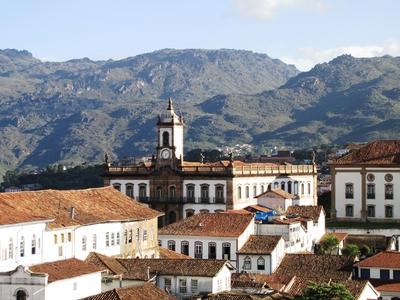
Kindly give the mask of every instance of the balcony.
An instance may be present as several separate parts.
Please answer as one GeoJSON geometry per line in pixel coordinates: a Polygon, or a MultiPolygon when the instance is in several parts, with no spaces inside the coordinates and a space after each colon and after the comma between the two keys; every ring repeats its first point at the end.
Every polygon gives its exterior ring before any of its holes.
{"type": "Polygon", "coordinates": [[[345,198],[348,199],[353,199],[354,197],[353,193],[345,193],[345,198]]]}
{"type": "Polygon", "coordinates": [[[367,193],[367,199],[375,199],[375,193],[367,193]]]}
{"type": "Polygon", "coordinates": [[[392,200],[393,200],[393,194],[391,193],[385,193],[385,199],[392,200]]]}

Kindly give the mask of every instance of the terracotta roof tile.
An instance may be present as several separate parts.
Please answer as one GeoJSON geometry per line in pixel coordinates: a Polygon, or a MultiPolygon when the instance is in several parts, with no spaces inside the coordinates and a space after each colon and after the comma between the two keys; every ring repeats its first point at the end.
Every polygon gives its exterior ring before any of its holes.
{"type": "Polygon", "coordinates": [[[102,269],[106,270],[113,275],[117,275],[122,274],[125,270],[125,268],[120,264],[116,258],[110,257],[96,252],[92,252],[86,257],[85,262],[98,267],[102,269]]]}
{"type": "Polygon", "coordinates": [[[327,239],[325,238],[332,236],[337,238],[339,242],[339,243],[346,239],[346,238],[348,235],[348,233],[334,232],[329,232],[325,233],[323,237],[322,236],[321,240],[327,239]]]}
{"type": "Polygon", "coordinates": [[[151,283],[147,283],[142,285],[129,286],[121,288],[114,289],[95,295],[81,299],[82,300],[172,300],[176,298],[157,288],[151,283]]]}
{"type": "Polygon", "coordinates": [[[288,300],[293,299],[293,298],[286,294],[280,293],[281,292],[271,291],[262,293],[254,292],[254,293],[243,291],[231,291],[229,292],[221,292],[216,294],[212,294],[206,297],[205,297],[201,299],[208,300],[288,300]]]}
{"type": "Polygon", "coordinates": [[[282,236],[272,235],[251,235],[244,245],[241,248],[237,253],[240,254],[269,254],[277,247],[278,243],[282,238],[282,236]]]}
{"type": "Polygon", "coordinates": [[[274,189],[268,190],[261,194],[255,197],[256,198],[267,196],[277,196],[283,199],[295,199],[296,197],[296,196],[290,193],[286,192],[286,191],[279,188],[274,189]]]}
{"type": "Polygon", "coordinates": [[[250,284],[255,283],[263,287],[267,286],[278,291],[280,291],[292,280],[293,276],[281,275],[271,274],[273,275],[267,275],[256,273],[233,273],[231,279],[232,283],[232,287],[237,286],[246,286],[247,283],[250,282],[250,284]]]}
{"type": "Polygon", "coordinates": [[[375,287],[374,288],[380,292],[397,292],[399,295],[400,293],[400,281],[388,281],[380,280],[370,279],[371,284],[375,287]]]}
{"type": "Polygon", "coordinates": [[[354,259],[350,257],[335,255],[325,255],[303,254],[286,254],[280,265],[275,273],[277,275],[296,276],[313,278],[312,277],[330,278],[336,280],[346,280],[352,277],[352,266],[354,262],[354,259]]]}
{"type": "Polygon", "coordinates": [[[60,280],[79,276],[92,273],[100,272],[104,270],[104,269],[74,258],[63,260],[53,262],[45,263],[32,266],[29,267],[29,270],[36,273],[44,273],[48,274],[48,282],[52,282],[60,280]]]}
{"type": "Polygon", "coordinates": [[[378,253],[359,262],[355,264],[355,266],[360,267],[369,267],[388,268],[392,268],[399,269],[400,267],[400,252],[394,251],[384,251],[378,253]]]}
{"type": "Polygon", "coordinates": [[[159,235],[199,236],[208,236],[231,237],[239,237],[252,222],[254,217],[254,214],[218,213],[201,213],[203,214],[198,214],[164,227],[159,230],[159,235]]]}
{"type": "Polygon", "coordinates": [[[246,210],[254,213],[258,211],[263,212],[270,212],[273,210],[269,208],[261,205],[251,205],[244,208],[246,210]]]}
{"type": "Polygon", "coordinates": [[[304,218],[311,218],[314,222],[318,222],[321,212],[323,212],[324,211],[322,206],[314,206],[310,205],[306,206],[302,205],[303,206],[297,205],[295,206],[289,206],[286,212],[287,215],[292,214],[297,215],[304,218]]]}
{"type": "Polygon", "coordinates": [[[163,247],[159,247],[159,254],[161,259],[192,259],[192,257],[176,252],[163,247]]]}
{"type": "Polygon", "coordinates": [[[135,201],[116,190],[112,187],[105,187],[81,190],[54,190],[32,191],[9,193],[0,193],[0,208],[7,207],[12,208],[11,216],[6,216],[2,213],[0,220],[0,225],[23,221],[26,222],[34,221],[40,218],[54,219],[49,226],[55,228],[77,225],[82,225],[96,223],[113,220],[117,221],[140,220],[155,218],[161,214],[161,213],[135,201]],[[71,207],[74,207],[75,211],[74,218],[71,218],[71,207]]]}
{"type": "Polygon", "coordinates": [[[400,164],[400,140],[378,140],[368,144],[357,150],[353,151],[346,155],[332,162],[332,164],[382,164],[386,165],[389,164],[400,164]]]}

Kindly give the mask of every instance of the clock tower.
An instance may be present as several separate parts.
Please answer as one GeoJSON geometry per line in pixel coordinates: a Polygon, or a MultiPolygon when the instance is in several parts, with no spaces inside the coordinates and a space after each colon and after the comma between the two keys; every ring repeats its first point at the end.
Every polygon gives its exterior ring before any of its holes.
{"type": "Polygon", "coordinates": [[[183,121],[182,117],[177,115],[174,111],[171,98],[169,100],[167,111],[158,116],[158,121],[157,125],[158,131],[157,156],[157,166],[160,167],[165,166],[169,166],[173,168],[178,165],[180,160],[183,159],[183,121]]]}

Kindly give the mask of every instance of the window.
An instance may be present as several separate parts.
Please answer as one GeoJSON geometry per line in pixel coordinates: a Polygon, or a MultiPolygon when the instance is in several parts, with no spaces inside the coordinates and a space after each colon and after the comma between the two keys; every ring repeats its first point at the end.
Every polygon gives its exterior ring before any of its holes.
{"type": "Polygon", "coordinates": [[[215,188],[215,195],[216,201],[217,203],[222,202],[223,202],[224,198],[224,186],[222,185],[216,185],[215,188]]]}
{"type": "Polygon", "coordinates": [[[241,199],[242,197],[242,191],[241,186],[238,186],[238,192],[237,190],[238,195],[238,199],[241,199]]]}
{"type": "Polygon", "coordinates": [[[121,184],[117,183],[114,183],[113,186],[116,190],[121,191],[121,184]]]}
{"type": "Polygon", "coordinates": [[[113,233],[111,233],[111,246],[114,246],[115,244],[115,234],[113,233]]]}
{"type": "Polygon", "coordinates": [[[375,217],[375,206],[373,205],[368,205],[367,208],[367,216],[370,217],[375,217]]]}
{"type": "Polygon", "coordinates": [[[25,243],[23,235],[20,239],[20,257],[24,257],[25,251],[25,243]]]}
{"type": "Polygon", "coordinates": [[[87,249],[87,242],[86,244],[87,241],[86,236],[83,236],[82,239],[82,251],[86,251],[87,249]]]}
{"type": "Polygon", "coordinates": [[[11,237],[9,240],[8,249],[8,253],[9,259],[13,259],[13,253],[14,255],[13,249],[14,251],[13,244],[13,240],[11,237]]]}
{"type": "Polygon", "coordinates": [[[182,294],[186,294],[187,292],[187,283],[186,279],[179,279],[179,293],[182,294]]]}
{"type": "Polygon", "coordinates": [[[68,242],[71,242],[72,240],[72,233],[70,232],[67,233],[68,242]]]}
{"type": "Polygon", "coordinates": [[[63,246],[61,245],[59,246],[58,247],[58,256],[61,257],[63,256],[63,246]]]}
{"type": "Polygon", "coordinates": [[[176,212],[174,211],[170,211],[168,214],[168,224],[172,224],[172,223],[176,222],[177,216],[176,217],[176,212]]]}
{"type": "Polygon", "coordinates": [[[57,234],[54,234],[53,239],[54,237],[54,244],[57,244],[58,242],[58,238],[57,234]]]}
{"type": "Polygon", "coordinates": [[[128,232],[125,228],[124,234],[125,244],[129,243],[128,242],[128,232]]]}
{"type": "Polygon", "coordinates": [[[256,197],[257,195],[257,187],[255,184],[253,187],[253,197],[256,197]]]}
{"type": "Polygon", "coordinates": [[[92,248],[95,250],[97,247],[97,238],[96,234],[93,234],[92,239],[92,248]]]}
{"type": "Polygon", "coordinates": [[[393,270],[393,279],[398,280],[400,280],[400,270],[393,270]]]}
{"type": "Polygon", "coordinates": [[[31,254],[34,255],[36,254],[36,237],[37,236],[33,235],[31,243],[31,254]]]}
{"type": "Polygon", "coordinates": [[[136,240],[139,241],[140,237],[140,228],[137,228],[136,233],[136,240]]]}
{"type": "Polygon", "coordinates": [[[385,184],[385,199],[393,199],[393,184],[385,184]]]}
{"type": "Polygon", "coordinates": [[[140,184],[139,187],[139,199],[145,199],[146,197],[146,184],[140,184]]]}
{"type": "Polygon", "coordinates": [[[222,255],[223,253],[222,258],[225,260],[230,260],[231,256],[231,244],[229,243],[223,243],[222,248],[222,255]]]}
{"type": "Polygon", "coordinates": [[[385,217],[388,218],[392,218],[393,216],[393,206],[390,205],[386,205],[385,208],[385,217]]]}
{"type": "Polygon", "coordinates": [[[169,250],[175,251],[175,241],[171,240],[170,239],[167,243],[167,246],[169,250]]]}
{"type": "Polygon", "coordinates": [[[360,270],[361,272],[361,279],[369,279],[370,277],[370,270],[368,269],[362,269],[360,270]]]}
{"type": "Polygon", "coordinates": [[[181,253],[185,255],[189,256],[189,242],[187,241],[182,241],[181,244],[181,253]]]}
{"type": "Polygon", "coordinates": [[[348,199],[353,199],[354,195],[354,187],[352,183],[346,183],[345,186],[345,198],[348,199]]]}
{"type": "Polygon", "coordinates": [[[171,200],[175,200],[176,194],[176,187],[174,186],[170,186],[169,189],[169,197],[171,200]]]}
{"type": "Polygon", "coordinates": [[[196,279],[191,279],[191,293],[193,294],[197,294],[198,292],[198,280],[196,279]]]}
{"type": "Polygon", "coordinates": [[[216,259],[216,243],[212,242],[211,241],[208,245],[208,258],[211,259],[216,259]]]}
{"type": "Polygon", "coordinates": [[[285,190],[285,182],[281,182],[281,189],[284,190],[285,190]]]}
{"type": "Polygon", "coordinates": [[[192,209],[187,209],[186,212],[186,218],[188,218],[194,215],[194,210],[192,209]]]}
{"type": "Polygon", "coordinates": [[[289,181],[287,183],[287,191],[288,193],[292,193],[292,183],[293,182],[289,181]]]}
{"type": "Polygon", "coordinates": [[[161,186],[157,186],[156,191],[156,199],[161,200],[162,198],[162,188],[161,186]]]}
{"type": "Polygon", "coordinates": [[[128,243],[132,243],[133,237],[133,231],[131,228],[129,231],[128,239],[128,243]]]}
{"type": "Polygon", "coordinates": [[[193,201],[195,198],[195,186],[192,184],[188,184],[186,187],[186,195],[187,199],[193,201]]]}
{"type": "Polygon", "coordinates": [[[27,298],[26,292],[21,290],[19,290],[16,294],[16,300],[26,300],[27,298]]]}
{"type": "Polygon", "coordinates": [[[147,230],[143,230],[143,241],[146,241],[147,239],[147,230]]]}
{"type": "Polygon", "coordinates": [[[73,290],[77,290],[77,282],[73,282],[73,290]]]}
{"type": "Polygon", "coordinates": [[[260,256],[257,260],[257,270],[265,270],[265,260],[264,258],[260,256]]]}
{"type": "Polygon", "coordinates": [[[65,241],[65,236],[63,232],[61,235],[61,243],[64,243],[65,241]]]}
{"type": "Polygon", "coordinates": [[[116,245],[120,245],[120,234],[118,231],[116,234],[116,245]]]}
{"type": "Polygon", "coordinates": [[[301,195],[304,195],[304,183],[301,183],[301,187],[300,185],[301,191],[301,195]]]}
{"type": "Polygon", "coordinates": [[[248,256],[247,255],[244,259],[243,268],[245,270],[251,270],[251,258],[248,256]]]}
{"type": "Polygon", "coordinates": [[[106,239],[105,244],[106,242],[106,247],[109,247],[110,245],[110,239],[109,232],[106,232],[106,239]]]}
{"type": "Polygon", "coordinates": [[[386,269],[380,269],[380,279],[383,280],[389,280],[390,278],[390,270],[386,269]]]}
{"type": "Polygon", "coordinates": [[[208,202],[209,200],[209,186],[205,184],[201,185],[201,200],[205,202],[208,202]]]}
{"type": "Polygon", "coordinates": [[[169,146],[169,133],[166,131],[164,131],[162,135],[162,146],[167,147],[169,146]]]}
{"type": "Polygon", "coordinates": [[[126,195],[129,197],[133,198],[134,196],[134,188],[133,184],[128,183],[127,185],[126,183],[126,195]]]}
{"type": "Polygon", "coordinates": [[[171,290],[171,284],[172,286],[171,278],[164,278],[164,285],[165,291],[170,292],[171,290]]]}
{"type": "Polygon", "coordinates": [[[309,181],[307,184],[307,194],[310,195],[311,195],[311,184],[309,181]]]}
{"type": "Polygon", "coordinates": [[[367,199],[375,199],[375,184],[371,183],[367,184],[367,199]]]}
{"type": "Polygon", "coordinates": [[[280,188],[279,187],[279,183],[278,182],[274,182],[274,189],[280,188]]]}
{"type": "Polygon", "coordinates": [[[298,195],[298,183],[296,180],[293,185],[294,194],[297,195],[298,195]]]}
{"type": "Polygon", "coordinates": [[[353,205],[346,205],[346,217],[352,217],[354,216],[353,205]]]}
{"type": "Polygon", "coordinates": [[[249,186],[246,186],[245,189],[245,197],[248,198],[250,197],[249,188],[249,186]]]}
{"type": "Polygon", "coordinates": [[[196,241],[194,245],[195,249],[194,257],[196,258],[200,258],[201,260],[202,256],[203,248],[202,242],[198,241],[196,241]]]}

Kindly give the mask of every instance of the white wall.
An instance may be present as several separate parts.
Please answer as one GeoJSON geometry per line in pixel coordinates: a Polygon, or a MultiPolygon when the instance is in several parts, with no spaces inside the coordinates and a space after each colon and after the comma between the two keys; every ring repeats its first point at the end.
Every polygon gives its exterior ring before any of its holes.
{"type": "Polygon", "coordinates": [[[186,185],[191,184],[195,185],[195,196],[196,200],[201,197],[201,185],[204,184],[208,184],[209,186],[209,196],[211,200],[215,198],[216,197],[215,190],[215,186],[218,185],[223,185],[224,191],[224,198],[226,199],[227,194],[226,185],[226,180],[184,180],[183,183],[183,197],[187,197],[187,192],[186,185]]]}
{"type": "Polygon", "coordinates": [[[208,212],[212,213],[216,212],[225,211],[226,209],[226,205],[224,204],[195,204],[192,203],[188,204],[184,204],[183,208],[184,218],[186,218],[186,214],[188,210],[193,211],[194,211],[194,214],[198,214],[199,213],[203,210],[208,210],[208,212]]]}
{"type": "Polygon", "coordinates": [[[121,193],[126,194],[126,184],[133,184],[133,194],[136,199],[140,198],[139,197],[139,185],[142,184],[146,184],[146,196],[149,197],[150,195],[150,182],[149,180],[141,179],[137,180],[133,179],[111,179],[110,181],[110,185],[116,184],[120,184],[121,185],[120,189],[121,193]]]}

